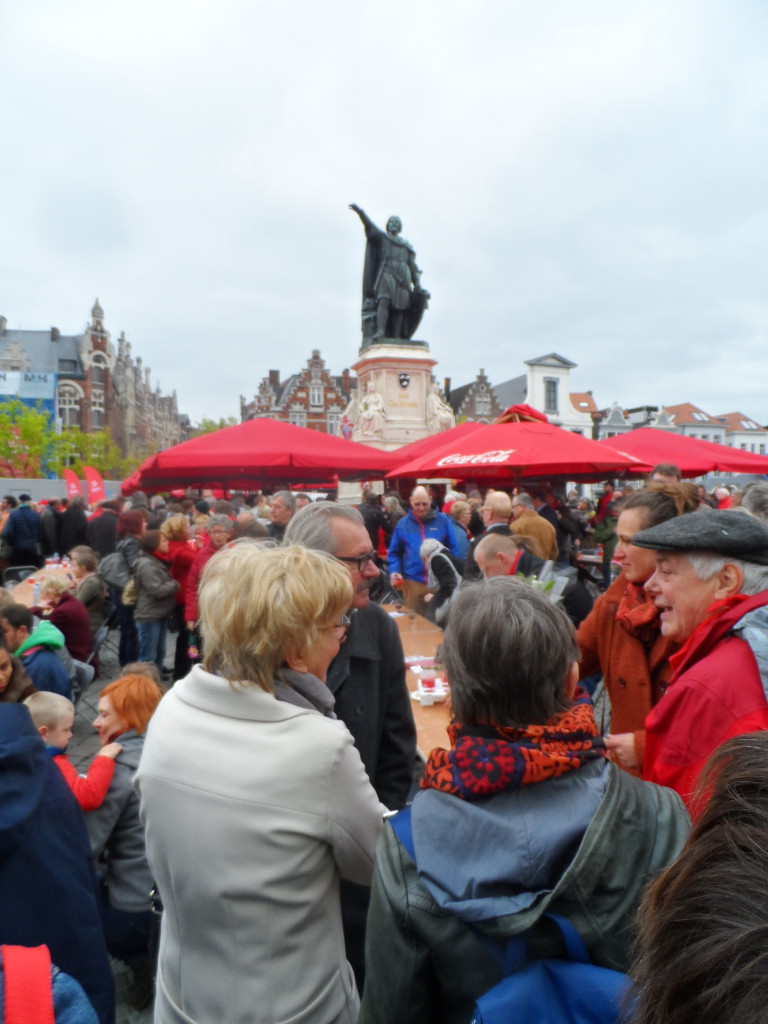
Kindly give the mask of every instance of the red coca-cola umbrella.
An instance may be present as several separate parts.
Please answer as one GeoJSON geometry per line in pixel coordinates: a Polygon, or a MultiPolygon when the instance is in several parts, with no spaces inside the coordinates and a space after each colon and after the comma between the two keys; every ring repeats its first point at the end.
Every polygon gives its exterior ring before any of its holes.
{"type": "Polygon", "coordinates": [[[324,482],[334,475],[343,481],[382,477],[397,461],[397,455],[342,438],[267,418],[258,418],[194,438],[159,453],[146,460],[137,471],[139,488],[155,490],[187,486],[219,485],[228,489],[244,489],[287,484],[297,479],[307,484],[315,481],[324,482]]]}
{"type": "Polygon", "coordinates": [[[565,476],[570,480],[597,480],[607,475],[637,475],[648,471],[649,466],[632,456],[611,452],[597,442],[548,423],[536,421],[496,422],[482,427],[422,456],[398,465],[388,473],[388,477],[416,477],[427,476],[502,481],[530,478],[544,479],[554,476],[565,476]]]}
{"type": "Polygon", "coordinates": [[[680,468],[683,477],[695,477],[714,471],[762,474],[768,474],[768,456],[752,453],[707,441],[653,428],[641,428],[622,435],[604,439],[600,444],[614,451],[636,457],[653,466],[663,462],[673,463],[680,468]]]}
{"type": "Polygon", "coordinates": [[[484,426],[485,424],[474,422],[464,422],[455,426],[404,445],[393,452],[401,464],[414,459],[451,443],[484,426]]]}

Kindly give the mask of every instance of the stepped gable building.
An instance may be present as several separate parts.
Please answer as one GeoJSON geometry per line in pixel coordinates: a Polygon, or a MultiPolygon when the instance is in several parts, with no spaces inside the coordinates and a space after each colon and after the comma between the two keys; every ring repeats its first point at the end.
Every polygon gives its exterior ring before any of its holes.
{"type": "Polygon", "coordinates": [[[81,335],[62,335],[56,326],[44,331],[7,329],[7,319],[0,316],[0,372],[6,374],[39,375],[49,381],[52,393],[49,409],[62,426],[78,427],[88,433],[108,428],[123,457],[147,455],[185,440],[189,433],[189,419],[179,415],[176,393],[165,397],[158,386],[152,389],[150,368],[143,368],[141,358],[133,360],[130,345],[121,332],[116,351],[109,332],[104,328],[104,312],[97,298],[91,312],[91,319],[81,335]]]}
{"type": "Polygon", "coordinates": [[[245,397],[241,396],[241,421],[263,417],[267,417],[335,435],[341,435],[342,417],[353,395],[357,393],[357,381],[346,368],[340,376],[332,375],[326,367],[319,350],[315,349],[303,370],[281,381],[279,370],[270,370],[268,375],[262,379],[253,401],[246,403],[245,397]]]}
{"type": "Polygon", "coordinates": [[[503,413],[504,409],[500,404],[483,368],[472,383],[450,390],[448,401],[455,415],[457,422],[468,421],[483,423],[490,423],[503,413]]]}

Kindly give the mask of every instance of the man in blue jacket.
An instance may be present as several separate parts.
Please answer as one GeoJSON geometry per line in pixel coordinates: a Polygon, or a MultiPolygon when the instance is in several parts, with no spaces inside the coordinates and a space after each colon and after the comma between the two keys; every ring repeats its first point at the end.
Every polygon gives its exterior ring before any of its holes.
{"type": "Polygon", "coordinates": [[[70,789],[51,758],[33,724],[27,708],[21,705],[0,704],[0,943],[28,946],[48,945],[53,963],[79,981],[96,1011],[101,1024],[114,1023],[115,1005],[114,985],[101,922],[96,879],[83,816],[70,789]]]}
{"type": "Polygon", "coordinates": [[[425,487],[417,486],[410,495],[410,512],[398,522],[394,530],[388,553],[390,578],[396,588],[402,587],[405,605],[420,614],[427,614],[424,598],[428,591],[427,582],[427,569],[420,555],[421,544],[427,539],[437,539],[455,555],[459,553],[455,535],[446,516],[432,507],[429,495],[425,487]]]}

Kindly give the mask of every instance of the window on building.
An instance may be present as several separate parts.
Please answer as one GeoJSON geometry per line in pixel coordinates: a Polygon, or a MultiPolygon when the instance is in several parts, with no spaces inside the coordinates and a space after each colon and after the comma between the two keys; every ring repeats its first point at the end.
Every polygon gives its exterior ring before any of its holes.
{"type": "Polygon", "coordinates": [[[713,435],[713,441],[718,444],[722,443],[720,434],[717,434],[713,435]]]}
{"type": "Polygon", "coordinates": [[[74,373],[78,373],[78,364],[77,360],[67,359],[58,359],[58,372],[62,374],[74,373]]]}
{"type": "Polygon", "coordinates": [[[306,428],[307,418],[307,414],[303,411],[291,411],[289,414],[289,423],[306,428]]]}
{"type": "Polygon", "coordinates": [[[489,394],[477,394],[475,401],[475,409],[477,415],[487,416],[491,414],[491,399],[489,394]]]}
{"type": "Polygon", "coordinates": [[[104,395],[103,391],[93,391],[91,403],[91,423],[92,429],[99,430],[104,428],[104,395]]]}
{"type": "Polygon", "coordinates": [[[101,355],[94,355],[92,362],[91,379],[94,384],[104,384],[107,367],[107,363],[105,357],[101,355]]]}
{"type": "Polygon", "coordinates": [[[81,396],[75,387],[64,385],[60,385],[58,391],[58,417],[64,427],[73,426],[79,426],[80,420],[80,408],[81,396]]]}
{"type": "Polygon", "coordinates": [[[323,388],[319,385],[311,385],[309,389],[310,401],[310,405],[315,408],[319,407],[322,408],[323,404],[323,388]]]}
{"type": "Polygon", "coordinates": [[[743,450],[746,451],[748,446],[747,445],[746,443],[741,443],[740,447],[742,451],[743,450]]]}
{"type": "Polygon", "coordinates": [[[764,444],[760,444],[759,447],[759,454],[764,455],[766,454],[766,445],[764,444]]]}
{"type": "Polygon", "coordinates": [[[558,413],[558,380],[553,378],[545,378],[545,412],[550,413],[558,413]]]}
{"type": "Polygon", "coordinates": [[[339,436],[340,432],[342,413],[340,412],[329,412],[327,418],[327,432],[332,435],[339,436]]]}

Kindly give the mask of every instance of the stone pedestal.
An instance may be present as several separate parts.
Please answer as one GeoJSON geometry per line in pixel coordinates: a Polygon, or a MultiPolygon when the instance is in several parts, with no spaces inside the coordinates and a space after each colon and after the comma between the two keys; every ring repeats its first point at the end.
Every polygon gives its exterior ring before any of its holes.
{"type": "Polygon", "coordinates": [[[426,401],[430,392],[432,371],[437,362],[430,356],[428,343],[421,341],[384,338],[363,348],[359,360],[352,368],[358,376],[358,409],[360,409],[370,383],[383,399],[386,411],[383,423],[372,432],[361,423],[359,410],[352,439],[390,451],[424,437],[429,433],[426,422],[426,401]]]}

